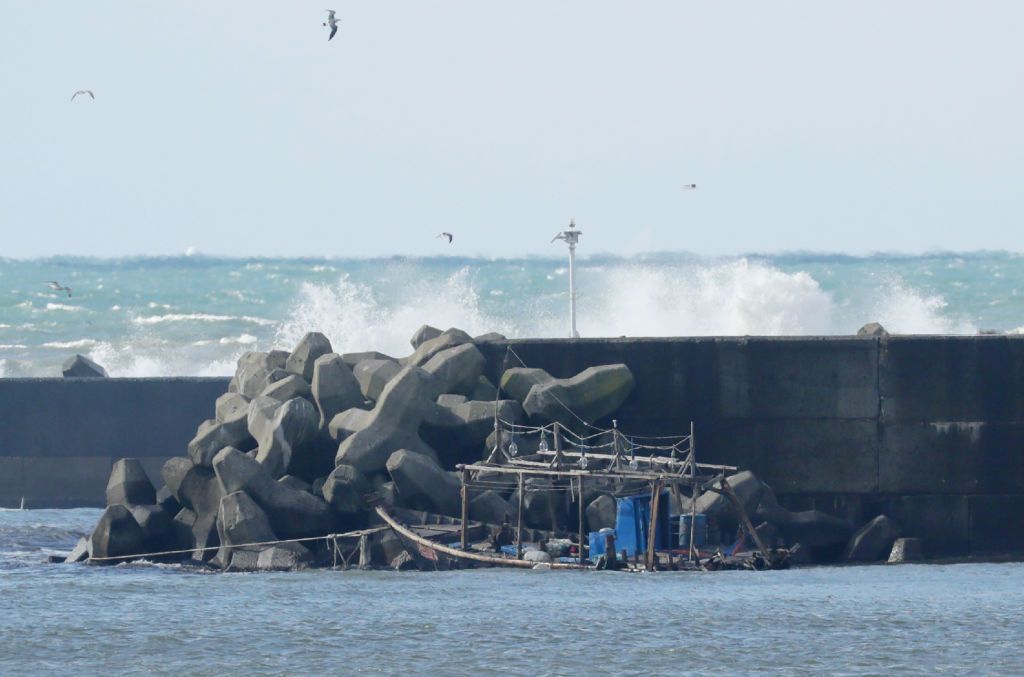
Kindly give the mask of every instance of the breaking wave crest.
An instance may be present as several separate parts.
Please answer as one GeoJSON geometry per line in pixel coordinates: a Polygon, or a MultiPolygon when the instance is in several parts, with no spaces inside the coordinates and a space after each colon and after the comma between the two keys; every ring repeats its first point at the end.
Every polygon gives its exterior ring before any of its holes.
{"type": "Polygon", "coordinates": [[[510,335],[525,335],[517,330],[516,318],[491,313],[482,306],[480,295],[473,283],[471,269],[464,267],[444,279],[402,280],[402,299],[389,302],[386,290],[355,282],[347,275],[343,275],[333,284],[304,283],[285,321],[280,324],[275,336],[275,345],[291,348],[309,331],[320,331],[328,337],[337,353],[374,350],[397,356],[411,352],[409,339],[420,325],[429,324],[442,328],[457,327],[475,335],[495,330],[510,335]]]}
{"type": "Polygon", "coordinates": [[[276,324],[275,321],[263,318],[248,316],[217,315],[204,313],[170,313],[163,315],[157,315],[133,318],[132,322],[141,325],[147,325],[182,322],[193,322],[216,323],[241,322],[269,326],[276,324]]]}
{"type": "MultiPolygon", "coordinates": [[[[202,281],[192,282],[173,269],[145,295],[109,294],[80,281],[82,313],[56,312],[53,321],[29,322],[39,310],[29,301],[12,301],[6,310],[0,308],[0,376],[59,375],[59,363],[73,352],[84,352],[115,376],[207,376],[232,374],[239,355],[249,350],[292,349],[307,331],[325,332],[337,352],[376,350],[398,357],[411,353],[409,338],[419,326],[458,327],[474,335],[496,331],[513,338],[568,336],[568,274],[561,259],[427,259],[372,262],[333,260],[330,267],[283,260],[273,265],[287,271],[273,280],[264,279],[263,264],[233,264],[230,273],[251,276],[239,282],[245,293],[225,291],[202,281]]],[[[653,260],[600,258],[581,261],[578,270],[578,329],[583,337],[635,336],[850,335],[867,322],[878,321],[893,334],[976,334],[981,301],[967,301],[959,283],[975,281],[945,263],[879,264],[873,262],[781,261],[759,258],[707,259],[664,256],[653,260]],[[921,270],[929,266],[945,279],[923,277],[921,270]]],[[[1011,298],[1011,285],[1003,283],[982,300],[1011,298]]]]}
{"type": "Polygon", "coordinates": [[[593,299],[581,300],[581,306],[591,312],[581,320],[581,330],[590,335],[663,336],[825,334],[834,332],[834,310],[831,298],[807,272],[789,273],[742,259],[713,266],[697,266],[679,269],[658,269],[641,266],[632,266],[608,271],[601,275],[602,286],[593,299]]]}
{"type": "MultiPolygon", "coordinates": [[[[578,300],[578,327],[583,336],[651,336],[810,335],[853,334],[866,322],[879,321],[893,333],[975,333],[972,323],[947,316],[946,301],[940,296],[922,294],[900,280],[886,280],[866,296],[868,303],[839,303],[807,271],[787,272],[763,263],[741,259],[712,264],[660,267],[638,264],[581,267],[578,300]]],[[[275,336],[276,345],[291,347],[308,331],[324,331],[338,352],[376,349],[396,356],[410,352],[408,337],[425,322],[443,329],[454,325],[473,334],[496,330],[512,338],[567,336],[568,332],[566,282],[558,267],[552,271],[553,287],[535,288],[531,294],[491,289],[467,266],[442,279],[422,279],[402,287],[402,296],[389,298],[382,289],[354,281],[345,274],[334,284],[304,284],[275,336]]]]}

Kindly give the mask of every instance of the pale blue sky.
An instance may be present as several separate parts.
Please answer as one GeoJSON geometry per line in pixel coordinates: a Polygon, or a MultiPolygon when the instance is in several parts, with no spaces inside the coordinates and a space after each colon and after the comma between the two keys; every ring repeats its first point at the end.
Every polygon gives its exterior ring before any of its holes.
{"type": "Polygon", "coordinates": [[[1,23],[0,256],[174,254],[193,246],[208,254],[366,256],[397,254],[517,255],[562,253],[548,241],[574,215],[584,232],[582,251],[593,253],[677,249],[709,254],[806,250],[851,252],[1020,248],[1024,176],[1024,3],[987,1],[725,2],[563,0],[559,2],[403,1],[336,4],[342,28],[330,44],[321,22],[333,0],[254,2],[6,0],[1,23]],[[97,101],[68,99],[79,88],[93,88],[97,101]],[[453,247],[433,237],[441,229],[456,233],[453,247]],[[698,192],[679,190],[693,180],[698,192]]]}

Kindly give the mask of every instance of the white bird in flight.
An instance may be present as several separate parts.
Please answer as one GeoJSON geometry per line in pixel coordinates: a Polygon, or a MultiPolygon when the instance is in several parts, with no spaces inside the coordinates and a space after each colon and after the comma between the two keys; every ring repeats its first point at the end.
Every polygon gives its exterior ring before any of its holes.
{"type": "Polygon", "coordinates": [[[72,296],[72,288],[62,285],[56,281],[48,281],[47,283],[50,288],[56,291],[61,291],[65,292],[69,298],[72,296]]]}
{"type": "Polygon", "coordinates": [[[447,238],[449,244],[451,244],[453,240],[453,236],[451,233],[447,232],[442,232],[435,237],[440,238],[447,238]]]}
{"type": "Polygon", "coordinates": [[[327,21],[322,26],[330,26],[331,30],[328,40],[330,41],[335,35],[338,29],[337,22],[335,16],[336,12],[333,10],[327,9],[328,15],[327,21]]]}
{"type": "Polygon", "coordinates": [[[78,95],[87,94],[94,100],[95,96],[91,90],[77,90],[71,98],[72,102],[78,95]]]}
{"type": "Polygon", "coordinates": [[[689,184],[682,185],[682,189],[687,190],[696,190],[697,188],[697,184],[693,183],[689,184]]]}

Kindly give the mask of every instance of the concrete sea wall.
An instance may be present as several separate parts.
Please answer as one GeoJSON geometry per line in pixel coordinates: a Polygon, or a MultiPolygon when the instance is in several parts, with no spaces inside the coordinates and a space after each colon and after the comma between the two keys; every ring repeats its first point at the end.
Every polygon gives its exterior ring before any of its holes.
{"type": "Polygon", "coordinates": [[[0,379],[0,507],[17,507],[23,497],[28,508],[105,506],[105,487],[113,462],[122,457],[138,457],[154,482],[160,479],[159,471],[167,457],[183,454],[199,423],[213,416],[215,399],[227,389],[229,378],[152,378],[148,379],[42,378],[34,379],[0,379]]]}
{"type": "MultiPolygon", "coordinates": [[[[774,487],[783,505],[792,509],[816,508],[850,519],[857,526],[883,512],[901,524],[905,535],[925,537],[931,556],[993,555],[1024,552],[1024,338],[1002,336],[857,338],[853,337],[533,340],[481,343],[492,380],[507,366],[541,367],[562,378],[591,365],[624,361],[633,371],[638,386],[617,415],[623,431],[647,434],[683,433],[694,421],[700,461],[730,463],[752,470],[774,487]]],[[[29,507],[100,505],[111,461],[126,455],[141,458],[154,478],[166,457],[182,454],[200,421],[213,415],[214,399],[227,388],[227,379],[0,379],[0,506],[16,506],[23,495],[29,507]]]]}
{"type": "MultiPolygon", "coordinates": [[[[655,434],[679,433],[694,420],[699,461],[734,464],[754,471],[775,489],[782,503],[791,510],[816,508],[850,519],[856,527],[882,512],[897,520],[906,535],[925,537],[931,556],[987,555],[1024,552],[1024,338],[1001,336],[970,337],[891,337],[886,339],[843,337],[758,338],[632,339],[569,342],[525,341],[513,343],[513,350],[527,365],[546,369],[556,376],[569,376],[591,364],[625,362],[634,373],[638,387],[617,415],[624,430],[655,434]]],[[[519,366],[503,344],[485,346],[495,375],[508,354],[508,366],[519,366]]]]}

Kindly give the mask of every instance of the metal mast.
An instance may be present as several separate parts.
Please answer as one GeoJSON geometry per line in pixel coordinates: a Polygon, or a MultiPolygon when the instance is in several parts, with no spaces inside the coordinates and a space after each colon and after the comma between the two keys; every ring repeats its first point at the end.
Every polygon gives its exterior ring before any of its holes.
{"type": "Polygon", "coordinates": [[[576,328],[576,302],[575,279],[575,249],[582,231],[576,230],[574,218],[569,223],[569,229],[558,234],[552,239],[552,243],[558,240],[563,240],[568,244],[569,250],[569,284],[570,318],[571,323],[570,330],[570,338],[579,338],[579,334],[576,328]]]}

